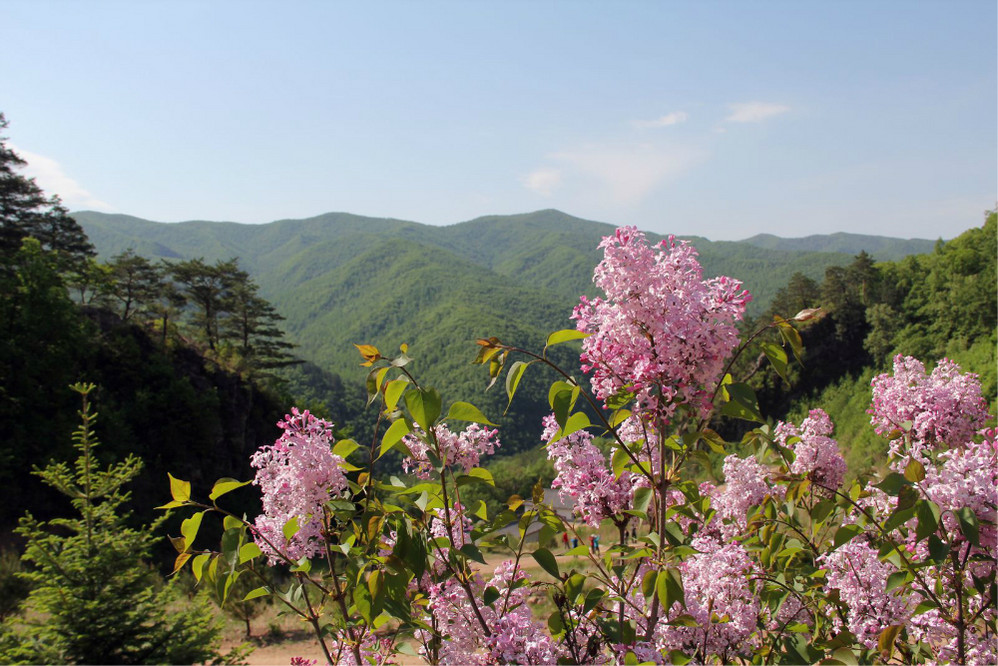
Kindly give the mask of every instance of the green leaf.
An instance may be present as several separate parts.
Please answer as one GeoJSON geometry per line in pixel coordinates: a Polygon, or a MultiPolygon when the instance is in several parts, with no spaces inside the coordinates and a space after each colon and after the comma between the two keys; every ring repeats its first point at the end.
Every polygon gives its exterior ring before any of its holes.
{"type": "Polygon", "coordinates": [[[370,591],[366,585],[356,585],[352,587],[354,604],[358,612],[369,625],[372,621],[372,600],[370,591]]]}
{"type": "Polygon", "coordinates": [[[695,618],[688,614],[683,614],[678,616],[671,621],[665,623],[670,626],[695,627],[699,626],[699,624],[695,618]]]}
{"type": "Polygon", "coordinates": [[[450,407],[446,419],[479,423],[489,425],[495,426],[496,424],[490,421],[477,407],[470,403],[464,402],[455,402],[450,407]]]}
{"type": "Polygon", "coordinates": [[[458,550],[462,553],[469,559],[480,563],[485,564],[484,556],[478,547],[472,543],[466,543],[458,550]]]}
{"type": "Polygon", "coordinates": [[[299,531],[299,521],[297,516],[292,516],[284,525],[281,530],[286,541],[290,541],[299,531]]]}
{"type": "Polygon", "coordinates": [[[184,538],[188,550],[193,545],[201,524],[205,511],[201,511],[184,520],[181,525],[181,532],[184,538]]]}
{"type": "Polygon", "coordinates": [[[249,592],[244,596],[243,601],[247,601],[272,594],[270,588],[265,586],[261,586],[249,592]]]}
{"type": "Polygon", "coordinates": [[[800,333],[790,324],[783,319],[774,317],[777,321],[779,332],[786,343],[790,345],[792,351],[798,363],[802,361],[803,345],[800,333]]]}
{"type": "Polygon", "coordinates": [[[487,505],[484,500],[479,500],[479,507],[472,513],[477,517],[484,521],[484,520],[488,520],[487,505]]]}
{"type": "Polygon", "coordinates": [[[931,534],[928,540],[929,554],[931,559],[937,563],[943,563],[946,559],[949,553],[949,546],[944,542],[935,534],[931,534]]]}
{"type": "Polygon", "coordinates": [[[908,571],[895,571],[888,576],[886,584],[885,592],[889,592],[895,588],[905,583],[909,578],[908,571]]]}
{"type": "Polygon", "coordinates": [[[181,570],[186,562],[191,558],[191,553],[181,553],[176,557],[174,568],[171,575],[175,574],[181,570]]]}
{"type": "Polygon", "coordinates": [[[863,532],[863,528],[855,524],[852,524],[841,527],[836,531],[833,542],[834,548],[837,548],[863,532]]]}
{"type": "Polygon", "coordinates": [[[901,475],[895,472],[891,472],[881,483],[874,485],[889,495],[894,496],[898,495],[903,487],[911,485],[911,482],[901,475]]]}
{"type": "Polygon", "coordinates": [[[904,524],[914,516],[915,511],[913,506],[908,506],[910,507],[896,509],[888,518],[884,523],[883,528],[886,532],[890,532],[904,524]]]}
{"type": "Polygon", "coordinates": [[[405,394],[405,403],[414,421],[420,425],[425,431],[429,431],[435,423],[441,412],[442,404],[440,394],[433,388],[427,389],[418,389],[410,391],[405,394]]]}
{"type": "Polygon", "coordinates": [[[878,640],[878,647],[884,660],[889,660],[893,652],[894,647],[894,643],[902,627],[901,625],[892,625],[885,628],[880,634],[878,640]]]}
{"type": "Polygon", "coordinates": [[[587,593],[583,607],[583,614],[586,615],[594,608],[605,595],[605,591],[599,588],[594,588],[587,593]]]}
{"type": "Polygon", "coordinates": [[[819,502],[813,507],[810,513],[812,520],[816,523],[821,523],[827,518],[835,507],[835,502],[831,500],[827,499],[819,502]]]}
{"type": "Polygon", "coordinates": [[[261,549],[254,542],[248,542],[240,546],[238,559],[239,565],[263,555],[261,549]]]}
{"type": "Polygon", "coordinates": [[[203,553],[194,557],[192,564],[192,572],[197,582],[200,583],[203,575],[203,570],[211,555],[207,553],[203,553]]]}
{"type": "Polygon", "coordinates": [[[653,489],[645,486],[637,488],[634,493],[633,510],[643,514],[646,512],[653,495],[653,489]]]}
{"type": "Polygon", "coordinates": [[[918,521],[916,536],[917,540],[920,541],[935,533],[938,528],[941,515],[940,508],[933,502],[929,500],[920,500],[917,505],[916,510],[918,521]]]}
{"type": "Polygon", "coordinates": [[[577,412],[568,417],[567,421],[557,437],[559,439],[566,437],[578,431],[591,426],[591,422],[587,414],[583,412],[577,412]]]}
{"type": "Polygon", "coordinates": [[[177,479],[168,473],[170,485],[171,493],[174,501],[184,503],[188,502],[190,500],[191,492],[191,483],[177,479]]]}
{"type": "Polygon", "coordinates": [[[520,381],[526,369],[530,363],[521,361],[516,361],[511,366],[507,375],[505,386],[509,402],[511,404],[520,381]]]}
{"type": "Polygon", "coordinates": [[[552,383],[549,392],[548,400],[559,425],[563,427],[572,409],[579,394],[579,386],[560,380],[552,383]]]}
{"type": "Polygon", "coordinates": [[[588,555],[589,551],[588,547],[584,545],[579,545],[565,553],[566,556],[574,557],[578,557],[588,555]]]}
{"type": "Polygon", "coordinates": [[[555,610],[548,618],[547,623],[550,634],[554,637],[562,635],[565,631],[564,621],[563,621],[560,610],[555,610]]]}
{"type": "Polygon", "coordinates": [[[401,441],[404,436],[412,432],[404,418],[399,418],[391,424],[383,436],[379,454],[379,458],[401,441]]]}
{"type": "Polygon", "coordinates": [[[959,522],[961,531],[971,544],[975,546],[980,546],[978,520],[973,510],[969,507],[963,507],[954,512],[959,522]]]}
{"type": "Polygon", "coordinates": [[[905,469],[904,476],[907,480],[913,483],[917,483],[925,479],[926,473],[924,466],[921,462],[914,458],[912,458],[907,465],[905,469]]]}
{"type": "Polygon", "coordinates": [[[786,353],[782,346],[768,341],[763,341],[760,345],[764,353],[777,373],[784,381],[788,381],[786,372],[788,364],[788,358],[786,353]]]}
{"type": "Polygon", "coordinates": [[[552,553],[545,548],[539,548],[532,553],[533,557],[544,570],[555,578],[560,579],[559,571],[556,559],[552,553]]]}
{"type": "Polygon", "coordinates": [[[764,421],[759,411],[757,398],[753,389],[745,383],[730,383],[723,386],[723,394],[727,401],[721,406],[721,413],[726,415],[745,420],[760,422],[764,421]]]}
{"type": "Polygon", "coordinates": [[[489,585],[485,590],[483,594],[483,601],[486,606],[490,606],[499,598],[500,594],[496,587],[489,585]]]}
{"type": "Polygon", "coordinates": [[[484,483],[490,486],[495,486],[494,480],[491,474],[486,468],[474,467],[468,474],[458,476],[457,481],[458,487],[472,483],[484,483]]]}
{"type": "Polygon", "coordinates": [[[590,334],[573,329],[563,329],[552,333],[548,336],[545,347],[550,347],[570,341],[582,339],[589,337],[590,334]]]}
{"type": "Polygon", "coordinates": [[[332,451],[333,454],[339,456],[344,459],[348,458],[349,455],[359,447],[358,443],[351,439],[341,439],[333,446],[332,451]]]}
{"type": "Polygon", "coordinates": [[[214,485],[209,497],[213,501],[225,494],[239,488],[247,485],[251,483],[251,481],[245,481],[241,482],[231,478],[220,478],[214,485]]]}
{"type": "Polygon", "coordinates": [[[659,570],[656,581],[656,591],[660,602],[666,611],[671,608],[673,604],[678,602],[685,607],[684,593],[678,571],[672,568],[660,571],[659,570]]]}
{"type": "Polygon", "coordinates": [[[692,660],[692,657],[688,656],[683,652],[676,649],[674,649],[669,652],[668,661],[675,666],[684,666],[692,660]]]}
{"type": "Polygon", "coordinates": [[[611,465],[615,478],[619,478],[621,474],[630,461],[631,459],[627,452],[622,448],[618,448],[614,450],[611,460],[611,465]]]}
{"type": "Polygon", "coordinates": [[[609,423],[610,428],[614,428],[622,423],[631,416],[632,412],[626,409],[619,409],[610,416],[609,423]]]}
{"type": "Polygon", "coordinates": [[[385,408],[390,412],[395,410],[399,399],[410,384],[408,377],[402,377],[391,381],[386,384],[384,393],[385,397],[385,408]]]}

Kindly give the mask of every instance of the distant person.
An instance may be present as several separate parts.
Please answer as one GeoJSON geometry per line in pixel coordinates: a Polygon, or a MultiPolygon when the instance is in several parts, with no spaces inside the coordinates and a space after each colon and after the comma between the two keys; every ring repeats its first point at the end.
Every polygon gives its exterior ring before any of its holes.
{"type": "Polygon", "coordinates": [[[567,532],[565,532],[562,539],[564,547],[568,549],[569,542],[569,538],[567,532]]]}
{"type": "Polygon", "coordinates": [[[637,538],[637,531],[635,527],[632,527],[631,531],[631,535],[632,541],[636,542],[637,538]]]}
{"type": "Polygon", "coordinates": [[[571,541],[573,549],[577,547],[578,547],[578,538],[576,537],[572,537],[571,541]]]}
{"type": "Polygon", "coordinates": [[[589,538],[589,549],[591,553],[596,553],[595,546],[594,536],[590,534],[589,538]]]}
{"type": "Polygon", "coordinates": [[[593,536],[593,547],[596,554],[600,554],[600,546],[599,544],[600,538],[598,534],[593,536]]]}

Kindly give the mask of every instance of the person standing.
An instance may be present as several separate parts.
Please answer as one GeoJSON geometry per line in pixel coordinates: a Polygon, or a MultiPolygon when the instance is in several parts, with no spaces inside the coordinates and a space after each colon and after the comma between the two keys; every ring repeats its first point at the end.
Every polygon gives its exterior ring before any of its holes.
{"type": "Polygon", "coordinates": [[[568,533],[564,531],[562,541],[565,548],[567,551],[569,544],[569,540],[568,533]]]}

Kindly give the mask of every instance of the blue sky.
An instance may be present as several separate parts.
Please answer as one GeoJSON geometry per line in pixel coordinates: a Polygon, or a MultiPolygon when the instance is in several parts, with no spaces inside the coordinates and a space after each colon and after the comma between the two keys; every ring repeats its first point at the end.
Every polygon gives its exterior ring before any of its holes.
{"type": "Polygon", "coordinates": [[[7,115],[9,141],[30,163],[30,172],[45,189],[62,195],[70,208],[124,213],[159,221],[203,219],[258,223],[336,211],[449,225],[479,216],[556,208],[587,219],[720,240],[766,233],[794,236],[842,231],[904,237],[949,238],[979,223],[998,198],[998,18],[995,1],[673,2],[69,2],[3,0],[0,4],[0,110],[7,115]]]}

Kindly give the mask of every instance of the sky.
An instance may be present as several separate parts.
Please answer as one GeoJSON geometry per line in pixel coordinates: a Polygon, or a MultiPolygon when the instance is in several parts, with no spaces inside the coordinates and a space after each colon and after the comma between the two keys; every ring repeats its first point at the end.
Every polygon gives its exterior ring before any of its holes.
{"type": "Polygon", "coordinates": [[[791,238],[839,231],[909,238],[951,238],[980,223],[998,199],[998,8],[994,0],[777,2],[665,1],[349,2],[130,2],[1,0],[0,5],[0,109],[8,119],[7,142],[30,163],[26,170],[47,192],[59,194],[70,209],[122,213],[162,222],[196,219],[258,223],[337,211],[445,226],[481,216],[555,208],[579,217],[658,232],[736,241],[763,232],[791,238]]]}

